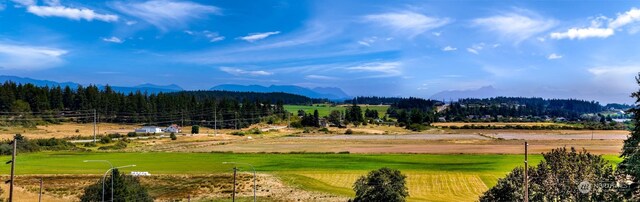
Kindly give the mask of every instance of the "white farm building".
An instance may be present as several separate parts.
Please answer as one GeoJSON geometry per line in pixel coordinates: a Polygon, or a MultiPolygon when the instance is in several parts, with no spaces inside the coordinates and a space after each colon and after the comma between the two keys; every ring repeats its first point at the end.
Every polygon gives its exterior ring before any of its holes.
{"type": "Polygon", "coordinates": [[[163,132],[161,128],[154,126],[144,126],[144,127],[136,129],[135,130],[136,133],[161,133],[163,132]]]}

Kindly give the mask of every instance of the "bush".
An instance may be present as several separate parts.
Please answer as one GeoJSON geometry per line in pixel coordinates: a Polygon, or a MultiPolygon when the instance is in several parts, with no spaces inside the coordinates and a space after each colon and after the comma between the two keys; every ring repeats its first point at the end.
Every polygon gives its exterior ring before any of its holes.
{"type": "Polygon", "coordinates": [[[177,135],[176,137],[175,133],[171,133],[170,136],[171,140],[177,140],[177,135]]]}
{"type": "Polygon", "coordinates": [[[408,125],[407,128],[408,129],[414,131],[421,131],[426,129],[426,125],[425,127],[423,124],[410,124],[412,125],[408,125]]]}
{"type": "Polygon", "coordinates": [[[235,131],[231,133],[231,135],[240,136],[244,136],[245,134],[243,132],[239,131],[235,131]]]}
{"type": "Polygon", "coordinates": [[[84,143],[83,146],[86,147],[95,147],[98,145],[96,143],[92,142],[86,142],[88,143],[84,143]]]}
{"type": "Polygon", "coordinates": [[[127,132],[127,137],[136,137],[139,135],[135,132],[129,132],[128,134],[127,132]]]}
{"type": "Polygon", "coordinates": [[[118,141],[116,144],[108,146],[103,146],[98,148],[98,150],[116,150],[123,149],[127,147],[127,143],[123,141],[118,141]]]}
{"type": "Polygon", "coordinates": [[[101,144],[107,144],[112,142],[112,139],[111,138],[106,136],[102,136],[99,141],[101,144]]]}
{"type": "Polygon", "coordinates": [[[291,122],[290,125],[291,127],[296,128],[301,128],[304,126],[300,123],[302,122],[296,121],[295,122],[291,122]]]}
{"type": "Polygon", "coordinates": [[[310,133],[311,132],[309,128],[304,128],[303,133],[310,133]]]}
{"type": "Polygon", "coordinates": [[[345,132],[345,134],[349,135],[353,134],[353,131],[351,129],[347,129],[345,132]]]}
{"type": "MultiPolygon", "coordinates": [[[[113,196],[116,200],[111,200],[111,189],[105,189],[104,197],[106,201],[128,201],[149,202],[153,202],[154,200],[148,193],[147,189],[140,183],[138,178],[130,175],[125,175],[120,173],[118,169],[114,169],[113,176],[109,174],[106,179],[105,184],[111,184],[113,179],[115,186],[113,190],[114,191],[113,196]],[[130,200],[124,200],[126,199],[132,199],[130,200]],[[132,196],[136,196],[132,198],[132,196]]],[[[80,198],[80,202],[98,201],[102,201],[103,199],[102,187],[103,183],[101,179],[93,184],[85,188],[83,194],[80,198]]]]}
{"type": "Polygon", "coordinates": [[[122,135],[118,133],[115,133],[111,134],[106,135],[111,138],[121,138],[122,136],[122,135]]]}
{"type": "Polygon", "coordinates": [[[199,134],[199,129],[201,128],[197,125],[194,125],[193,127],[192,125],[191,134],[199,134]]]}
{"type": "Polygon", "coordinates": [[[326,128],[322,128],[318,131],[320,132],[324,132],[325,134],[331,132],[326,128]]]}
{"type": "Polygon", "coordinates": [[[352,200],[355,202],[378,201],[400,202],[405,201],[405,199],[409,194],[406,185],[406,176],[402,174],[399,170],[384,167],[370,172],[366,176],[362,176],[354,183],[353,188],[357,196],[352,200]]]}

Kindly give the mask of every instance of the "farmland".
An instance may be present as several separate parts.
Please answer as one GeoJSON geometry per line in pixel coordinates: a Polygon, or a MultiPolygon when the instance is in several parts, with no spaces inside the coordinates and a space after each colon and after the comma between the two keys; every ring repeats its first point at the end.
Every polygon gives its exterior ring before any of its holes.
{"type": "MultiPolygon", "coordinates": [[[[329,115],[332,110],[338,110],[344,113],[345,109],[345,106],[351,106],[349,105],[340,105],[332,106],[328,104],[315,104],[311,106],[301,105],[284,105],[285,110],[291,113],[296,114],[298,110],[302,110],[308,113],[313,113],[317,109],[320,117],[329,115]]],[[[380,116],[381,117],[385,116],[387,111],[389,107],[388,105],[359,105],[362,109],[363,112],[367,109],[372,110],[377,110],[380,116]]]]}
{"type": "MultiPolygon", "coordinates": [[[[411,195],[410,200],[448,201],[452,199],[459,201],[474,201],[477,196],[496,183],[498,179],[515,167],[521,165],[522,155],[443,155],[421,154],[264,154],[257,153],[247,154],[221,153],[160,153],[156,152],[142,153],[104,153],[42,152],[38,153],[19,155],[17,165],[17,175],[70,174],[79,175],[104,173],[106,165],[98,163],[82,163],[88,159],[102,159],[111,161],[115,165],[137,164],[137,167],[124,169],[124,171],[146,171],[156,175],[186,175],[223,174],[230,172],[231,165],[221,163],[227,161],[250,162],[255,166],[258,173],[272,175],[283,181],[289,186],[298,187],[304,190],[324,192],[340,196],[349,196],[354,195],[350,188],[356,178],[371,170],[386,166],[400,170],[408,176],[409,191],[411,195]]],[[[536,163],[541,160],[541,155],[530,155],[530,163],[536,163]]],[[[605,158],[614,163],[620,162],[616,155],[606,155],[605,158]]],[[[7,173],[9,167],[1,167],[0,172],[7,173]]],[[[8,160],[7,156],[1,160],[8,160]]]]}

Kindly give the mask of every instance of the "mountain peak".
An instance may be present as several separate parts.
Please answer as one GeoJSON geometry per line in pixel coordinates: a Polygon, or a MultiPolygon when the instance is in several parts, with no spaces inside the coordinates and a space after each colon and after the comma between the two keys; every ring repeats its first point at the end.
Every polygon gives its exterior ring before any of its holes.
{"type": "Polygon", "coordinates": [[[272,85],[268,86],[254,85],[222,84],[222,85],[215,86],[210,89],[211,90],[237,91],[238,92],[281,92],[301,95],[306,96],[312,98],[325,98],[333,100],[339,100],[351,98],[340,89],[336,87],[326,87],[316,88],[312,89],[293,85],[272,85]]]}

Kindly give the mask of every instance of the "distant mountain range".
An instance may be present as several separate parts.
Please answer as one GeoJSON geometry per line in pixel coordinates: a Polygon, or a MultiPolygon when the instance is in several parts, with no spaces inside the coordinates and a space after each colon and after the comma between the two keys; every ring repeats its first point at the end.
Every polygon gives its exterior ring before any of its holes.
{"type": "Polygon", "coordinates": [[[430,99],[448,102],[451,101],[456,101],[463,98],[488,98],[500,96],[505,96],[505,93],[500,91],[496,89],[492,86],[485,86],[477,89],[467,90],[458,90],[442,91],[432,95],[430,99]]]}
{"type": "MultiPolygon", "coordinates": [[[[262,93],[275,92],[280,92],[300,95],[312,98],[326,98],[332,100],[340,100],[349,99],[352,97],[344,93],[340,88],[330,87],[319,87],[311,89],[292,85],[272,85],[267,87],[258,85],[247,85],[249,86],[226,84],[216,86],[210,89],[211,90],[233,91],[240,92],[258,92],[262,93]]],[[[183,91],[184,89],[179,86],[174,84],[166,85],[144,84],[130,87],[122,86],[111,86],[114,91],[125,93],[135,92],[138,91],[150,93],[163,93],[183,91]]],[[[0,84],[9,81],[21,84],[31,83],[37,86],[51,86],[49,87],[59,86],[63,87],[68,86],[73,89],[77,88],[80,84],[72,82],[58,82],[46,80],[40,80],[23,77],[0,75],[0,84]]],[[[97,85],[99,89],[104,89],[104,85],[97,85]]]]}
{"type": "Polygon", "coordinates": [[[269,86],[251,85],[245,85],[225,84],[223,85],[219,85],[212,88],[209,90],[222,90],[226,91],[247,92],[281,92],[301,95],[306,96],[312,98],[326,98],[332,100],[341,100],[348,99],[352,98],[339,88],[333,87],[319,87],[311,89],[292,85],[273,85],[269,86]]]}
{"type": "MultiPolygon", "coordinates": [[[[144,84],[131,87],[115,86],[111,86],[113,90],[118,92],[127,93],[139,91],[148,93],[173,92],[182,91],[183,89],[175,84],[163,86],[159,85],[149,84],[144,84]]],[[[70,82],[58,82],[46,80],[40,80],[22,77],[0,75],[0,82],[3,83],[7,81],[11,81],[20,84],[25,84],[30,83],[37,86],[51,86],[49,87],[59,86],[63,87],[68,86],[73,89],[77,88],[81,84],[70,82]]],[[[97,85],[99,89],[103,89],[105,85],[97,85]]]]}

